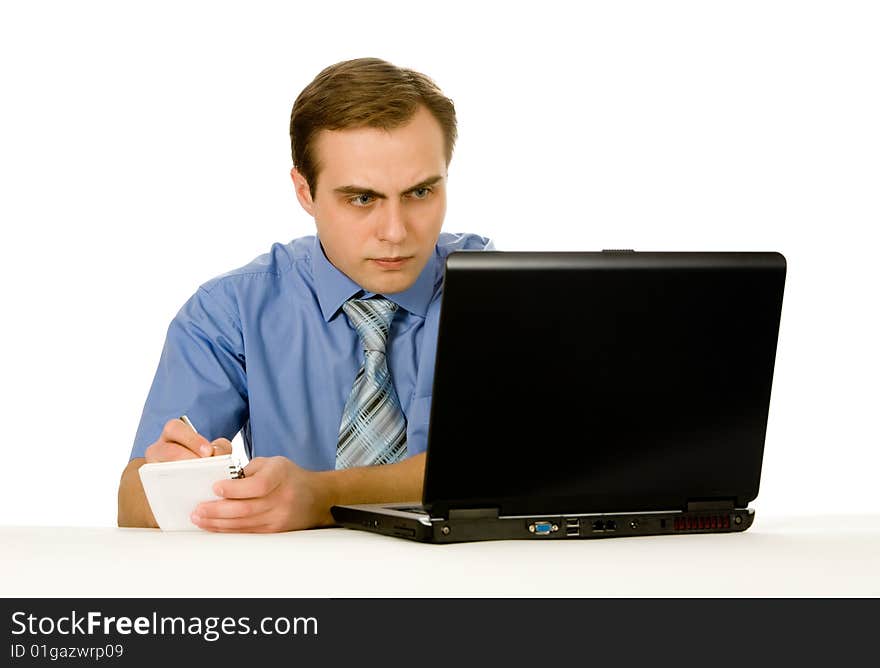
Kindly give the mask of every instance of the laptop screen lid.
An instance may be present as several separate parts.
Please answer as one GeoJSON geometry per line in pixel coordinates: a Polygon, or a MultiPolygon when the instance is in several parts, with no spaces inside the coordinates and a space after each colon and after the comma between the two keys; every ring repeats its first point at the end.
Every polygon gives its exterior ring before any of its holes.
{"type": "Polygon", "coordinates": [[[786,266],[785,259],[778,253],[535,253],[462,251],[448,256],[440,318],[423,500],[433,515],[445,516],[453,509],[496,508],[501,515],[540,513],[607,512],[684,509],[689,502],[727,500],[743,508],[758,492],[786,266]]]}

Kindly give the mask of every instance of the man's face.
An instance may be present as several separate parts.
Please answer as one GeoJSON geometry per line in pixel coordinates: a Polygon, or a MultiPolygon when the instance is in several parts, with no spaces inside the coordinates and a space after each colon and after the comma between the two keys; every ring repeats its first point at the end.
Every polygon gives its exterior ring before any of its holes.
{"type": "Polygon", "coordinates": [[[371,127],[319,132],[315,139],[314,152],[319,167],[316,192],[311,194],[304,178],[295,169],[291,172],[300,203],[314,219],[325,254],[332,264],[367,291],[386,294],[402,291],[412,286],[434,251],[446,210],[446,167],[444,139],[441,126],[425,108],[421,107],[406,125],[388,131],[371,127]]]}

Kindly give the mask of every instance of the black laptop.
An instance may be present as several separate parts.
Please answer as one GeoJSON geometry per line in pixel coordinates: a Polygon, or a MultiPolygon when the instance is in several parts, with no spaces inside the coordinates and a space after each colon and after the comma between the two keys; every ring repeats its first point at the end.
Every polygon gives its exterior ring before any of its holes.
{"type": "Polygon", "coordinates": [[[332,515],[341,526],[427,542],[445,543],[494,539],[546,540],[743,531],[753,523],[754,510],[748,506],[758,493],[786,269],[785,257],[777,253],[665,253],[618,251],[575,253],[462,251],[448,256],[441,310],[422,503],[333,506],[332,515]]]}

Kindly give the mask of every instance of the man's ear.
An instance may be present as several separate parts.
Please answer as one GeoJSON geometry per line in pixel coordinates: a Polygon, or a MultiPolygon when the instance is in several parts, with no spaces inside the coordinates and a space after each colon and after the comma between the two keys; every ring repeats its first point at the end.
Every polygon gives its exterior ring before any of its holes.
{"type": "Polygon", "coordinates": [[[308,183],[303,175],[293,166],[290,173],[298,200],[303,208],[310,216],[314,217],[314,205],[312,195],[308,183]]]}

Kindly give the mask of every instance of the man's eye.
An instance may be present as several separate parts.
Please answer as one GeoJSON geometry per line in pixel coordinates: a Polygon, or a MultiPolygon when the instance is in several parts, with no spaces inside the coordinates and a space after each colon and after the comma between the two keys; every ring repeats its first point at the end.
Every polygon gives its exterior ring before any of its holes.
{"type": "Polygon", "coordinates": [[[361,194],[356,196],[349,199],[349,202],[355,206],[362,207],[368,206],[374,199],[372,195],[366,194],[361,194]]]}
{"type": "Polygon", "coordinates": [[[416,199],[426,199],[431,192],[431,189],[427,187],[421,187],[423,188],[418,188],[411,191],[410,194],[412,196],[416,199]]]}

